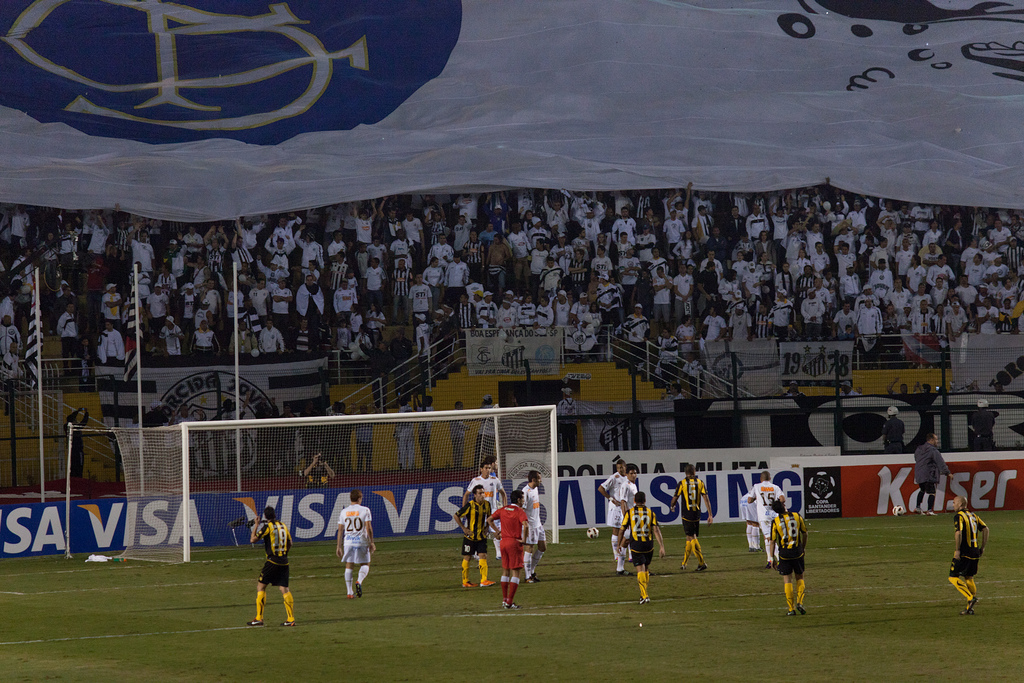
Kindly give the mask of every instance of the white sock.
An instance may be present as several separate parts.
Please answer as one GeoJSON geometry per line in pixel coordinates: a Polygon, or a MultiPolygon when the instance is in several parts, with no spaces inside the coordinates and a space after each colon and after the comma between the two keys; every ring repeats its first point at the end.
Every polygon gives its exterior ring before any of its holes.
{"type": "Polygon", "coordinates": [[[611,540],[611,544],[613,552],[613,558],[617,558],[619,554],[618,547],[618,542],[619,538],[613,534],[611,540]]]}
{"type": "Polygon", "coordinates": [[[532,559],[532,563],[534,574],[536,569],[540,562],[540,561],[544,554],[544,552],[538,549],[534,551],[532,559]]]}
{"type": "Polygon", "coordinates": [[[359,570],[358,577],[358,583],[362,584],[368,574],[370,569],[369,565],[362,565],[359,570]]]}
{"type": "Polygon", "coordinates": [[[509,578],[510,583],[518,584],[521,582],[520,581],[519,577],[515,576],[509,578]]]}
{"type": "Polygon", "coordinates": [[[533,557],[532,553],[524,553],[524,575],[528,578],[532,575],[532,571],[533,557]]]}
{"type": "Polygon", "coordinates": [[[496,560],[501,560],[500,543],[499,539],[494,539],[495,554],[496,560]]]}
{"type": "Polygon", "coordinates": [[[347,595],[353,595],[353,570],[350,568],[346,568],[345,573],[345,580],[347,588],[347,595]]]}
{"type": "Polygon", "coordinates": [[[773,560],[772,555],[770,551],[769,544],[769,539],[765,538],[765,548],[767,560],[768,562],[772,562],[773,560]]]}
{"type": "Polygon", "coordinates": [[[761,549],[760,548],[760,536],[758,528],[748,526],[748,539],[750,548],[757,550],[761,549]]]}
{"type": "Polygon", "coordinates": [[[617,571],[623,571],[626,558],[626,551],[627,550],[623,549],[618,552],[616,557],[617,571]]]}

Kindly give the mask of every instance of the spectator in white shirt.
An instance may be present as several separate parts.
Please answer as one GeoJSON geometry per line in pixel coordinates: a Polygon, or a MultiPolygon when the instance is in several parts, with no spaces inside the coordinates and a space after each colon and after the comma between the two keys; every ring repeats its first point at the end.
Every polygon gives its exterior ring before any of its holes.
{"type": "Polygon", "coordinates": [[[125,357],[125,349],[123,339],[119,331],[115,329],[112,320],[107,319],[105,322],[105,330],[100,334],[97,345],[97,356],[102,364],[115,366],[123,364],[125,357]]]}
{"type": "Polygon", "coordinates": [[[182,352],[182,342],[184,335],[179,326],[176,325],[174,317],[169,315],[165,317],[164,325],[159,331],[159,335],[165,346],[165,351],[168,356],[180,356],[182,352]]]}
{"type": "Polygon", "coordinates": [[[268,318],[266,326],[260,333],[259,341],[259,345],[263,353],[283,353],[285,349],[284,339],[281,332],[274,324],[273,318],[268,318]]]}

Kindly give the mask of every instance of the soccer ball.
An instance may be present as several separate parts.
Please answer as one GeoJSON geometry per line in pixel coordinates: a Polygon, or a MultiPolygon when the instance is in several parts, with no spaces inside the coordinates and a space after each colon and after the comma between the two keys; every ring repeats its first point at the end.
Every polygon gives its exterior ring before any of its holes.
{"type": "Polygon", "coordinates": [[[906,509],[901,505],[897,505],[893,507],[892,514],[895,516],[901,516],[906,513],[906,509]]]}
{"type": "Polygon", "coordinates": [[[587,537],[590,539],[596,539],[599,535],[599,531],[596,527],[592,527],[587,529],[587,537]]]}

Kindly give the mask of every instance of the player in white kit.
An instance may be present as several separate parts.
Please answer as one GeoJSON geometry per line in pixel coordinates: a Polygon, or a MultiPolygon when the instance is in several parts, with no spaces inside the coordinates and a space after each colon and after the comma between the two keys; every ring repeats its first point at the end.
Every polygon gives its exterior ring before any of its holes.
{"type": "Polygon", "coordinates": [[[622,522],[626,511],[632,504],[633,497],[637,490],[634,483],[637,475],[636,467],[632,466],[627,470],[626,462],[619,460],[616,465],[617,471],[608,478],[598,489],[601,494],[605,496],[608,501],[606,515],[606,523],[612,530],[612,542],[613,556],[616,561],[616,573],[625,576],[630,574],[624,566],[628,551],[624,548],[620,549],[619,544],[622,522]]]}
{"type": "Polygon", "coordinates": [[[780,487],[771,482],[771,475],[767,470],[761,473],[761,482],[752,487],[747,497],[748,502],[754,503],[757,507],[758,517],[761,532],[765,539],[765,549],[767,556],[767,563],[765,568],[772,568],[774,559],[771,554],[770,544],[772,523],[777,515],[772,509],[772,503],[776,500],[786,500],[780,487]]]}
{"type": "MultiPolygon", "coordinates": [[[[482,485],[484,489],[484,499],[490,503],[492,511],[497,510],[507,505],[507,497],[500,480],[494,471],[496,464],[496,456],[488,455],[482,459],[480,467],[480,475],[472,479],[469,483],[463,497],[462,503],[463,507],[472,495],[473,488],[477,485],[482,485]]],[[[495,556],[499,561],[501,559],[500,540],[494,536],[495,556]]],[[[500,520],[495,520],[495,525],[500,533],[500,520]]]]}
{"type": "Polygon", "coordinates": [[[757,504],[749,501],[747,496],[745,495],[739,499],[741,517],[746,521],[745,529],[748,542],[748,552],[760,552],[760,539],[761,533],[758,519],[757,504]]]}
{"type": "Polygon", "coordinates": [[[536,469],[528,472],[528,482],[524,490],[524,509],[527,515],[528,527],[527,537],[524,543],[524,568],[528,583],[535,583],[539,581],[535,572],[536,568],[546,549],[546,542],[544,529],[541,518],[540,485],[542,481],[541,475],[536,469]]]}
{"type": "Polygon", "coordinates": [[[368,573],[372,554],[375,550],[370,509],[361,505],[362,497],[361,491],[357,489],[351,492],[350,497],[351,505],[341,511],[338,522],[337,547],[336,554],[346,564],[345,577],[348,598],[362,597],[362,584],[368,573]],[[360,565],[357,579],[353,587],[353,567],[356,563],[360,565]]]}

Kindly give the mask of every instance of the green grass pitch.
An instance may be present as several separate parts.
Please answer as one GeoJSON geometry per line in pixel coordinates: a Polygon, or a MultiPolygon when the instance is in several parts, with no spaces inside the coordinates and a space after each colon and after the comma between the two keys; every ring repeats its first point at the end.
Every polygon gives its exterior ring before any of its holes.
{"type": "MultiPolygon", "coordinates": [[[[2,680],[247,681],[427,681],[535,679],[582,681],[696,679],[794,680],[1019,679],[1020,615],[1024,601],[1024,579],[1020,572],[1024,512],[982,513],[992,537],[977,579],[980,597],[975,616],[958,616],[965,602],[946,579],[953,546],[951,516],[811,521],[807,563],[807,616],[787,617],[780,575],[764,569],[765,555],[749,553],[739,524],[701,525],[708,572],[679,571],[684,542],[679,524],[664,528],[668,557],[654,562],[650,584],[652,603],[641,607],[635,577],[615,576],[607,528],[592,542],[580,531],[563,532],[563,543],[550,547],[538,571],[542,583],[522,585],[515,599],[525,608],[513,614],[500,609],[500,587],[462,589],[457,538],[386,540],[380,543],[361,599],[346,600],[344,576],[332,544],[299,544],[290,558],[298,628],[283,629],[284,608],[277,588],[268,589],[267,628],[245,628],[254,613],[255,580],[263,560],[261,550],[247,547],[195,552],[191,565],[171,565],[142,562],[86,564],[83,557],[7,560],[2,563],[0,650],[2,680]]],[[[491,579],[501,576],[492,558],[491,579]]],[[[479,579],[473,562],[471,581],[479,579]]]]}

